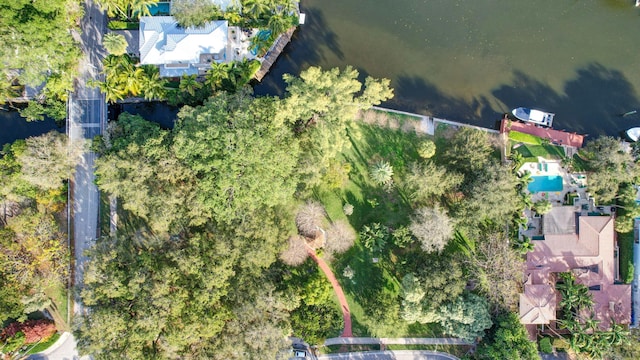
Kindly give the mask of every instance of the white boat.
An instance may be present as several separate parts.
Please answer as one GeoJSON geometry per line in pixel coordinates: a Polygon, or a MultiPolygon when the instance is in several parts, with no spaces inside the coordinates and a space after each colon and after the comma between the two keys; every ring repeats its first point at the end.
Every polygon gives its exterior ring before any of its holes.
{"type": "Polygon", "coordinates": [[[551,127],[555,114],[546,112],[539,110],[520,107],[512,110],[512,114],[518,119],[526,122],[530,122],[539,125],[547,127],[551,127]]]}
{"type": "Polygon", "coordinates": [[[640,127],[634,127],[629,129],[625,132],[625,133],[628,138],[634,142],[638,141],[638,140],[640,137],[640,127]]]}

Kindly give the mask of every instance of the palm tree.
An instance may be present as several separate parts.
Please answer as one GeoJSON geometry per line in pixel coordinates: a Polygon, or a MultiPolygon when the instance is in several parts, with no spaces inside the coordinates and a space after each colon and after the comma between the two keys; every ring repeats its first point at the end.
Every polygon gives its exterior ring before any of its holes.
{"type": "Polygon", "coordinates": [[[142,68],[144,72],[144,76],[141,81],[141,85],[143,90],[144,98],[147,100],[160,99],[164,99],[166,96],[166,91],[165,87],[167,82],[165,79],[161,78],[159,72],[158,68],[152,65],[143,65],[142,68]]]}
{"type": "Polygon", "coordinates": [[[144,77],[144,72],[142,68],[136,67],[131,72],[127,73],[123,73],[123,81],[125,92],[127,92],[134,96],[138,96],[142,91],[142,80],[144,77]]]}
{"type": "Polygon", "coordinates": [[[119,84],[116,83],[107,79],[106,81],[102,82],[97,82],[97,85],[100,91],[104,93],[108,102],[113,103],[118,101],[124,99],[126,93],[119,84]]]}
{"type": "Polygon", "coordinates": [[[273,43],[271,36],[261,36],[255,35],[250,40],[250,49],[256,53],[258,57],[264,57],[264,56],[273,43]]]}
{"type": "Polygon", "coordinates": [[[280,15],[274,15],[269,18],[268,27],[272,33],[271,37],[274,39],[279,35],[283,33],[288,30],[291,25],[288,19],[280,15]]]}
{"type": "Polygon", "coordinates": [[[107,12],[108,16],[113,18],[118,17],[124,20],[127,18],[127,10],[129,2],[128,0],[98,0],[98,3],[102,10],[107,12]]]}
{"type": "Polygon", "coordinates": [[[618,346],[628,340],[629,331],[625,329],[622,325],[616,323],[615,320],[611,319],[611,329],[603,334],[608,343],[609,346],[618,346]]]}
{"type": "Polygon", "coordinates": [[[380,161],[372,166],[370,170],[370,175],[372,180],[376,183],[382,185],[387,185],[393,181],[393,168],[388,162],[384,161],[380,161]]]}
{"type": "Polygon", "coordinates": [[[124,55],[127,51],[128,43],[124,36],[119,34],[113,33],[107,33],[103,38],[103,45],[105,49],[109,54],[117,56],[124,55]]]}
{"type": "Polygon", "coordinates": [[[223,80],[227,78],[230,65],[229,63],[219,63],[213,62],[211,65],[211,69],[206,73],[205,78],[205,83],[209,86],[214,90],[218,89],[221,87],[223,80]]]}
{"type": "Polygon", "coordinates": [[[197,76],[198,75],[195,74],[191,75],[183,75],[180,81],[179,88],[181,91],[189,93],[192,96],[194,96],[196,91],[201,88],[202,88],[202,84],[201,84],[196,80],[197,76]]]}
{"type": "Polygon", "coordinates": [[[260,18],[263,14],[267,13],[270,9],[268,2],[265,0],[243,0],[242,5],[243,13],[248,14],[252,19],[256,19],[260,18]]]}
{"type": "Polygon", "coordinates": [[[129,18],[135,17],[138,18],[141,16],[151,16],[151,13],[149,7],[157,4],[159,0],[130,0],[129,11],[130,15],[129,18]]]}
{"type": "Polygon", "coordinates": [[[580,309],[587,308],[591,308],[593,305],[593,299],[588,289],[585,285],[575,283],[575,276],[571,273],[559,273],[558,276],[564,281],[556,284],[556,288],[561,294],[562,298],[559,305],[563,308],[566,317],[573,316],[578,313],[580,309]]]}

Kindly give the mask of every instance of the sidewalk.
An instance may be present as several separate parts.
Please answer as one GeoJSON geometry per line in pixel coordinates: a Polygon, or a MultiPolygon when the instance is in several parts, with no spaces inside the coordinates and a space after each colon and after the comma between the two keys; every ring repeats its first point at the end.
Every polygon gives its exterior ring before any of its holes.
{"type": "Polygon", "coordinates": [[[330,338],[325,340],[324,346],[339,345],[392,345],[396,344],[405,345],[472,345],[475,343],[458,338],[382,338],[360,337],[350,337],[348,338],[342,337],[330,338]]]}

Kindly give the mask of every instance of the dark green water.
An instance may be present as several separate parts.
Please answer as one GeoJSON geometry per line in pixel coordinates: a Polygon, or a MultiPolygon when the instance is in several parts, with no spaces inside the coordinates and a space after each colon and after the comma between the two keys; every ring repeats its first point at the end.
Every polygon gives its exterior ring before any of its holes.
{"type": "Polygon", "coordinates": [[[605,133],[615,135],[631,126],[640,126],[640,115],[620,117],[622,113],[640,108],[640,10],[633,6],[634,0],[473,0],[302,0],[301,8],[307,15],[307,23],[301,27],[270,73],[256,89],[259,94],[282,92],[282,73],[297,73],[311,65],[330,67],[353,65],[363,74],[391,79],[396,96],[387,106],[491,127],[502,114],[517,106],[537,107],[557,113],[554,127],[595,135],[605,133]]]}

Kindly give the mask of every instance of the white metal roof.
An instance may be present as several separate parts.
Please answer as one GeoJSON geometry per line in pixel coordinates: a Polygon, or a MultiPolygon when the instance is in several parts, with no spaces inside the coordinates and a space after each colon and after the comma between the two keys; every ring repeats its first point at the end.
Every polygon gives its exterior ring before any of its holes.
{"type": "Polygon", "coordinates": [[[167,64],[199,64],[201,54],[210,54],[223,53],[226,49],[228,35],[227,30],[227,21],[216,21],[208,23],[203,28],[185,28],[179,27],[177,21],[171,16],[140,17],[139,46],[141,64],[152,64],[156,65],[167,64]]]}

